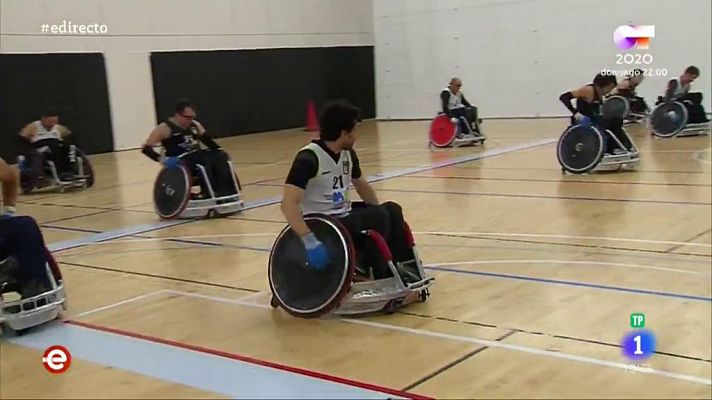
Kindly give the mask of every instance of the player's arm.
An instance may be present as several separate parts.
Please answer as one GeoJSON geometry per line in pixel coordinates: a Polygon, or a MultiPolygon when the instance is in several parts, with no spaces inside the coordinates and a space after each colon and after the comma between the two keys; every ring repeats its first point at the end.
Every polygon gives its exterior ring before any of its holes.
{"type": "Polygon", "coordinates": [[[6,210],[11,213],[14,213],[14,208],[16,205],[18,194],[19,178],[17,172],[0,157],[0,182],[2,182],[2,196],[3,204],[6,210]]]}
{"type": "Polygon", "coordinates": [[[316,176],[318,169],[318,161],[315,154],[309,150],[302,150],[297,154],[288,174],[283,191],[283,196],[280,208],[291,229],[301,237],[305,236],[311,232],[304,220],[301,210],[300,205],[309,180],[316,176]]]}
{"type": "Polygon", "coordinates": [[[304,190],[300,187],[289,184],[284,184],[283,195],[281,206],[281,211],[287,222],[291,228],[298,236],[303,237],[311,232],[304,220],[300,207],[300,203],[304,194],[304,190]]]}
{"type": "Polygon", "coordinates": [[[206,131],[202,124],[195,120],[194,121],[198,130],[198,139],[209,148],[212,150],[220,150],[221,148],[212,138],[206,131]]]}
{"type": "Polygon", "coordinates": [[[449,99],[451,94],[448,90],[443,90],[440,94],[442,112],[448,115],[450,115],[450,111],[448,108],[449,99]]]}
{"type": "Polygon", "coordinates": [[[170,129],[165,123],[161,123],[151,132],[148,138],[144,143],[142,147],[142,153],[151,159],[157,162],[161,162],[161,156],[154,150],[154,146],[158,145],[166,138],[170,135],[170,129]]]}
{"type": "Polygon", "coordinates": [[[560,95],[559,99],[564,105],[572,114],[576,114],[577,112],[571,101],[575,98],[584,98],[588,100],[593,97],[593,88],[589,86],[583,86],[583,87],[564,93],[560,95]]]}
{"type": "Polygon", "coordinates": [[[18,150],[21,154],[25,154],[31,151],[32,149],[31,139],[35,136],[37,132],[37,128],[35,124],[31,123],[22,128],[17,139],[18,150]]]}
{"type": "Polygon", "coordinates": [[[354,150],[350,150],[351,160],[353,166],[351,171],[351,175],[353,185],[359,195],[364,202],[371,205],[376,205],[380,204],[375,191],[373,188],[363,175],[360,166],[360,162],[354,150]]]}
{"type": "Polygon", "coordinates": [[[668,81],[668,85],[665,94],[664,98],[666,101],[670,101],[674,98],[673,94],[677,88],[678,84],[677,80],[673,80],[668,81]]]}

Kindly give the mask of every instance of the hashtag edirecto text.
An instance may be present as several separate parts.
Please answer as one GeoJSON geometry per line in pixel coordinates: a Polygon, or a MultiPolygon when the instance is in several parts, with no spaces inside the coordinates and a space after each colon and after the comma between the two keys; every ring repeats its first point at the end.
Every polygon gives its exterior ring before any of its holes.
{"type": "Polygon", "coordinates": [[[77,24],[70,21],[64,20],[59,24],[41,24],[41,32],[44,34],[78,34],[82,35],[103,34],[108,33],[108,25],[96,23],[88,24],[77,24]]]}

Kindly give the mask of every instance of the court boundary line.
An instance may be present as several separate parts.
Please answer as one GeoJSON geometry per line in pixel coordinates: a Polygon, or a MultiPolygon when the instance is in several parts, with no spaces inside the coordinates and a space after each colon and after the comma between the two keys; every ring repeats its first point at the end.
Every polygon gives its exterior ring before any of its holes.
{"type": "MultiPolygon", "coordinates": [[[[604,360],[592,357],[584,356],[561,352],[557,352],[531,347],[500,342],[472,337],[425,330],[350,318],[332,317],[331,320],[408,333],[423,336],[476,344],[488,347],[497,348],[553,358],[612,368],[625,371],[636,372],[712,386],[712,380],[690,375],[617,362],[604,360]]],[[[172,289],[164,289],[163,292],[182,296],[199,298],[216,302],[234,304],[263,309],[273,309],[269,305],[219,297],[210,295],[188,292],[172,289]]],[[[79,321],[68,320],[64,323],[83,324],[79,321]]],[[[164,340],[159,338],[154,339],[164,340]]]]}
{"type": "Polygon", "coordinates": [[[555,264],[598,265],[636,269],[642,269],[654,271],[660,271],[684,274],[706,276],[712,276],[712,273],[708,273],[691,270],[679,269],[636,264],[620,263],[602,261],[570,260],[525,259],[503,260],[495,259],[483,260],[479,260],[446,262],[431,264],[426,264],[425,267],[433,266],[437,266],[441,267],[446,266],[469,265],[482,265],[505,264],[555,264]]]}
{"type": "MultiPolygon", "coordinates": [[[[485,323],[463,319],[458,319],[450,317],[437,316],[428,314],[402,310],[396,311],[400,314],[412,317],[437,320],[447,322],[494,329],[509,330],[529,335],[540,336],[544,336],[555,339],[560,339],[591,344],[610,347],[623,348],[618,344],[573,336],[534,331],[521,328],[516,328],[485,323]]],[[[707,359],[693,356],[656,350],[654,354],[710,364],[712,364],[712,359],[707,359]]]]}
{"type": "Polygon", "coordinates": [[[160,344],[182,349],[242,362],[320,380],[357,388],[418,400],[430,400],[434,398],[378,385],[320,372],[304,368],[296,367],[235,353],[177,341],[105,326],[87,322],[71,320],[67,320],[62,323],[80,327],[86,329],[137,339],[152,343],[160,344]]]}
{"type": "MultiPolygon", "coordinates": [[[[531,142],[501,147],[476,154],[448,159],[425,166],[417,166],[373,175],[368,178],[368,182],[375,182],[407,175],[474,161],[514,152],[551,144],[559,140],[554,138],[542,139],[531,142]]],[[[169,227],[196,222],[193,218],[189,220],[164,221],[106,231],[98,234],[47,245],[50,251],[57,252],[81,246],[90,243],[110,240],[158,230],[169,227]]],[[[275,196],[248,203],[243,211],[275,204],[281,201],[281,196],[275,196]]]]}
{"type": "Polygon", "coordinates": [[[478,275],[482,276],[500,278],[518,280],[547,284],[589,288],[620,292],[663,297],[691,300],[712,303],[712,297],[706,297],[644,289],[631,288],[576,281],[534,277],[522,275],[497,273],[469,270],[465,270],[441,267],[431,265],[423,268],[437,271],[461,274],[478,275]]]}
{"type": "Polygon", "coordinates": [[[435,236],[446,235],[453,235],[463,237],[477,238],[477,236],[493,236],[516,237],[535,237],[546,238],[569,239],[595,240],[625,242],[656,244],[681,245],[686,245],[712,248],[712,244],[683,242],[642,239],[615,237],[583,236],[579,235],[544,234],[528,233],[487,232],[477,232],[473,231],[467,232],[443,231],[414,231],[413,234],[431,235],[435,236]]]}

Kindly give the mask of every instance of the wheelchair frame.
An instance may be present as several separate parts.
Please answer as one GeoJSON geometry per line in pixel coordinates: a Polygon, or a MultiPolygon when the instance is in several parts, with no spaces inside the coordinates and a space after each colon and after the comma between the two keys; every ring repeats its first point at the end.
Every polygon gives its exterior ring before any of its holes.
{"type": "Polygon", "coordinates": [[[684,103],[684,101],[676,101],[672,102],[681,106],[684,122],[680,128],[669,134],[662,134],[656,130],[652,123],[652,115],[658,108],[666,104],[665,102],[659,103],[657,104],[650,114],[650,120],[649,127],[651,134],[658,138],[685,137],[707,135],[709,135],[712,129],[712,121],[700,123],[688,123],[689,117],[687,107],[684,103]]]}
{"type": "MultiPolygon", "coordinates": [[[[562,173],[570,172],[576,174],[584,174],[590,172],[614,171],[622,169],[636,169],[640,162],[640,151],[624,128],[623,133],[627,136],[632,146],[632,150],[627,150],[620,140],[609,130],[604,130],[604,133],[598,128],[594,126],[589,126],[600,137],[601,148],[598,155],[591,164],[583,168],[577,170],[573,168],[566,166],[562,160],[560,144],[564,136],[570,131],[579,125],[574,125],[567,128],[562,135],[557,146],[557,155],[562,168],[562,173]],[[607,135],[615,141],[619,149],[623,150],[624,154],[605,154],[604,141],[603,134],[607,135]]],[[[582,144],[578,143],[577,147],[582,144]]]]}
{"type": "MultiPolygon", "coordinates": [[[[346,278],[352,281],[344,284],[348,286],[348,291],[331,313],[338,315],[360,315],[383,311],[389,314],[395,312],[398,308],[419,300],[425,302],[430,295],[429,290],[434,281],[434,277],[427,276],[414,244],[411,247],[415,259],[402,263],[394,263],[389,249],[384,238],[377,232],[373,230],[367,230],[360,233],[374,241],[387,264],[393,276],[380,279],[373,279],[373,273],[370,279],[359,276],[355,274],[346,278]],[[404,282],[399,272],[406,264],[414,263],[422,279],[408,284],[404,282]]],[[[357,263],[355,255],[357,251],[354,245],[349,249],[347,243],[352,242],[342,235],[349,235],[349,232],[339,230],[329,216],[317,214],[304,216],[305,221],[312,219],[319,219],[331,226],[338,235],[345,250],[353,252],[355,268],[357,263]]],[[[272,293],[270,304],[275,309],[282,304],[270,278],[270,289],[272,293]]],[[[270,271],[274,254],[274,250],[279,242],[291,228],[287,225],[279,234],[274,244],[270,259],[270,271]]],[[[311,310],[304,313],[303,317],[316,317],[324,314],[307,315],[311,310]]],[[[333,300],[341,292],[337,292],[329,301],[333,300]]],[[[287,309],[290,314],[296,314],[287,309]]]]}
{"type": "MultiPolygon", "coordinates": [[[[213,214],[224,215],[236,213],[244,209],[244,203],[241,199],[241,188],[237,181],[232,161],[228,159],[228,164],[230,169],[232,180],[235,187],[236,193],[231,195],[216,197],[213,187],[207,176],[205,169],[201,164],[195,164],[208,189],[210,197],[205,199],[190,199],[190,193],[188,194],[189,199],[184,209],[179,214],[177,218],[181,219],[185,218],[188,219],[204,217],[213,214]],[[222,200],[226,203],[219,204],[222,200]]],[[[189,193],[192,185],[188,185],[189,193]]],[[[190,172],[186,171],[188,175],[192,175],[190,172]]]]}
{"type": "Polygon", "coordinates": [[[67,309],[67,300],[63,278],[58,270],[59,281],[55,276],[49,265],[45,264],[46,270],[51,286],[50,290],[35,296],[28,298],[9,301],[4,301],[4,295],[0,295],[0,323],[4,325],[17,333],[21,333],[25,330],[40,325],[58,318],[60,311],[60,307],[63,311],[67,309]],[[10,309],[16,307],[20,311],[16,313],[10,312],[10,309]]]}
{"type": "MultiPolygon", "coordinates": [[[[87,175],[85,171],[84,161],[86,156],[77,147],[75,150],[75,162],[77,163],[78,173],[73,181],[64,181],[60,179],[55,163],[51,160],[43,160],[44,163],[43,170],[48,169],[50,178],[52,179],[52,184],[41,188],[33,188],[31,193],[42,193],[52,191],[59,189],[60,193],[64,193],[69,188],[80,188],[85,189],[93,185],[89,181],[90,175],[87,175]]],[[[23,161],[24,157],[20,156],[18,159],[18,165],[23,161]]]]}
{"type": "MultiPolygon", "coordinates": [[[[165,219],[188,219],[203,218],[211,216],[232,214],[241,211],[244,207],[244,203],[241,197],[242,193],[240,184],[236,174],[232,160],[228,159],[227,162],[229,167],[232,180],[236,193],[231,195],[216,197],[212,184],[208,178],[207,173],[204,166],[200,164],[195,164],[196,169],[200,175],[197,179],[202,179],[208,190],[209,198],[199,199],[191,199],[193,183],[192,182],[193,174],[184,163],[179,167],[182,169],[187,191],[184,203],[174,214],[167,216],[162,215],[159,211],[154,196],[154,208],[159,216],[165,219]]],[[[193,151],[182,154],[177,158],[181,159],[193,151]]]]}
{"type": "Polygon", "coordinates": [[[438,118],[446,117],[450,119],[445,113],[440,113],[431,121],[429,133],[429,148],[436,147],[442,148],[449,147],[456,148],[466,146],[483,144],[487,138],[481,131],[479,135],[469,129],[468,128],[468,133],[461,133],[462,129],[461,127],[469,125],[469,123],[465,117],[457,117],[458,123],[452,123],[454,126],[452,139],[444,145],[435,144],[432,139],[432,133],[433,125],[438,118]]]}

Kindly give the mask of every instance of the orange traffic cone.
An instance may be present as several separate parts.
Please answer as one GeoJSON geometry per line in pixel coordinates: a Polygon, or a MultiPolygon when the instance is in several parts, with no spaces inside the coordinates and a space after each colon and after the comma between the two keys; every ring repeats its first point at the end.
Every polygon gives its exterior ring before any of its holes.
{"type": "Polygon", "coordinates": [[[317,115],[315,106],[313,101],[310,98],[307,103],[307,107],[306,124],[305,131],[319,131],[319,127],[317,115]]]}

